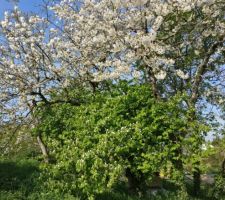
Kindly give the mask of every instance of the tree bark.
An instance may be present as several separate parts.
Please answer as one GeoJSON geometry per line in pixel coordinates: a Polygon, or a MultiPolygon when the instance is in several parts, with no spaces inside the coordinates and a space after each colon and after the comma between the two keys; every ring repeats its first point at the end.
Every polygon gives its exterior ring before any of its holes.
{"type": "Polygon", "coordinates": [[[160,98],[157,86],[157,82],[156,78],[155,78],[151,68],[149,69],[148,70],[148,76],[152,91],[153,95],[155,100],[159,100],[160,98]]]}
{"type": "Polygon", "coordinates": [[[193,85],[192,90],[192,95],[190,101],[190,103],[195,105],[196,102],[199,96],[199,87],[202,81],[202,77],[206,71],[209,60],[212,54],[213,55],[215,53],[218,47],[223,45],[224,43],[224,36],[221,36],[218,41],[219,42],[214,43],[209,49],[201,63],[197,68],[197,71],[195,76],[193,85]]]}
{"type": "Polygon", "coordinates": [[[127,169],[126,170],[126,176],[128,180],[128,187],[129,193],[135,194],[134,193],[136,192],[138,185],[138,181],[135,176],[131,171],[129,168],[127,169]]]}
{"type": "Polygon", "coordinates": [[[132,172],[130,168],[127,168],[125,174],[128,180],[128,189],[129,193],[134,194],[136,194],[138,190],[139,190],[143,189],[141,187],[143,186],[144,188],[145,180],[143,176],[142,174],[140,177],[138,177],[132,172]]]}
{"type": "MultiPolygon", "coordinates": [[[[194,166],[193,173],[193,194],[194,196],[198,196],[200,192],[201,188],[201,174],[200,165],[200,161],[196,161],[198,162],[193,163],[193,168],[194,166]]],[[[192,113],[191,111],[190,120],[191,121],[192,121],[196,120],[197,116],[196,117],[196,113],[194,110],[192,113]]],[[[194,103],[193,106],[194,108],[194,103]]],[[[191,133],[194,134],[196,133],[191,133]]]]}
{"type": "Polygon", "coordinates": [[[194,168],[193,177],[193,194],[194,196],[198,196],[200,192],[201,188],[200,189],[201,183],[201,172],[199,166],[200,163],[198,162],[194,168]]]}
{"type": "Polygon", "coordinates": [[[225,157],[222,163],[221,170],[222,177],[224,177],[225,179],[225,157]]]}
{"type": "Polygon", "coordinates": [[[44,157],[44,161],[45,163],[49,163],[50,161],[48,152],[47,148],[42,139],[41,135],[40,133],[37,137],[37,141],[41,150],[42,153],[44,157]]]}

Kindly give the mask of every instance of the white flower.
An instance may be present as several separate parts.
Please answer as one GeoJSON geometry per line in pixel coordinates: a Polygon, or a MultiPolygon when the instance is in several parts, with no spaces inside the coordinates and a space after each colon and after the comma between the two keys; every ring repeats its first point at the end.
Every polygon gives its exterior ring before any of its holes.
{"type": "Polygon", "coordinates": [[[154,75],[156,79],[161,80],[165,79],[166,75],[167,75],[166,71],[161,70],[156,74],[154,75]]]}
{"type": "Polygon", "coordinates": [[[155,39],[155,34],[154,33],[150,33],[146,36],[143,36],[142,39],[142,43],[145,47],[149,47],[153,44],[152,43],[155,39]]]}
{"type": "Polygon", "coordinates": [[[199,55],[201,53],[197,50],[194,51],[195,55],[199,55]]]}
{"type": "Polygon", "coordinates": [[[5,11],[4,14],[5,17],[8,17],[9,16],[9,12],[7,11],[5,11]]]}
{"type": "Polygon", "coordinates": [[[141,6],[147,3],[147,0],[138,0],[134,1],[136,6],[141,6]]]}
{"type": "Polygon", "coordinates": [[[185,74],[182,70],[178,69],[180,70],[176,70],[176,74],[181,78],[184,79],[188,79],[189,77],[188,73],[185,74]]]}
{"type": "Polygon", "coordinates": [[[141,74],[140,72],[135,70],[132,74],[133,77],[136,78],[140,78],[141,74]]]}

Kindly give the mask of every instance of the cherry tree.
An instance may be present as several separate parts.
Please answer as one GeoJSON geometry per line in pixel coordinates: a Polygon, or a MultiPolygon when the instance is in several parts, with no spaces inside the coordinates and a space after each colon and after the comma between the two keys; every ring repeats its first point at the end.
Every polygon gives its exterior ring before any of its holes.
{"type": "MultiPolygon", "coordinates": [[[[50,97],[51,93],[61,91],[77,82],[82,85],[91,85],[94,89],[103,81],[109,79],[114,80],[132,78],[138,79],[147,78],[156,100],[169,97],[181,92],[186,93],[190,98],[186,103],[188,108],[201,108],[200,100],[206,100],[222,104],[224,96],[224,33],[225,29],[224,20],[224,2],[220,0],[173,0],[163,1],[157,0],[151,1],[145,0],[62,0],[57,3],[53,3],[47,9],[46,17],[24,14],[17,7],[11,12],[6,12],[5,17],[0,26],[1,39],[0,44],[0,89],[1,93],[0,100],[2,113],[6,113],[7,118],[14,117],[19,115],[23,117],[28,113],[40,102],[47,104],[62,102],[74,103],[74,100],[63,97],[56,102],[52,102],[50,97]]],[[[193,112],[190,116],[190,121],[197,117],[197,113],[193,112]]],[[[42,145],[44,154],[47,154],[44,146],[42,145]]]]}
{"type": "MultiPolygon", "coordinates": [[[[58,37],[62,32],[61,40],[58,44],[62,55],[59,59],[63,64],[67,64],[71,69],[78,70],[78,74],[82,74],[88,81],[100,82],[105,79],[111,79],[122,78],[127,75],[136,78],[146,75],[156,99],[164,98],[184,91],[189,97],[186,106],[191,110],[196,109],[198,110],[190,113],[190,120],[194,120],[202,110],[206,104],[202,104],[203,101],[219,104],[223,104],[224,92],[224,35],[225,31],[224,18],[224,3],[221,1],[199,1],[195,0],[179,1],[149,1],[145,0],[141,1],[94,1],[88,0],[81,3],[81,7],[76,7],[77,1],[69,1],[64,0],[57,4],[51,8],[58,17],[59,23],[64,24],[60,30],[55,25],[56,36],[58,31],[58,37]],[[79,66],[73,64],[79,62],[79,66]]],[[[198,191],[200,175],[197,165],[194,174],[197,191],[198,191]]]]}
{"type": "MultiPolygon", "coordinates": [[[[49,7],[53,12],[54,22],[48,17],[40,17],[36,15],[24,15],[16,6],[13,12],[5,12],[5,18],[1,23],[1,65],[0,72],[2,77],[1,82],[1,99],[7,101],[17,98],[16,103],[24,105],[33,100],[49,102],[48,96],[51,92],[67,86],[77,79],[87,82],[100,82],[106,79],[126,78],[127,76],[138,77],[143,76],[142,68],[147,73],[155,95],[162,95],[157,89],[157,83],[173,74],[187,82],[193,82],[192,95],[193,102],[197,99],[199,85],[202,80],[202,75],[206,73],[206,64],[214,65],[217,60],[221,67],[224,40],[223,3],[219,1],[190,0],[182,1],[133,1],[128,0],[102,1],[87,0],[83,1],[71,0],[64,0],[49,7]],[[182,59],[186,58],[184,49],[194,52],[195,56],[191,63],[181,65],[182,59]],[[204,42],[209,46],[203,48],[204,42]]],[[[218,69],[212,72],[219,73],[218,69]]]]}
{"type": "MultiPolygon", "coordinates": [[[[5,12],[5,19],[1,23],[0,63],[0,73],[2,77],[0,81],[1,99],[1,110],[5,115],[4,119],[8,121],[16,118],[18,120],[22,117],[27,116],[32,111],[37,101],[43,101],[48,104],[47,96],[50,92],[60,84],[60,78],[57,71],[57,67],[56,67],[52,57],[51,48],[49,48],[46,37],[48,37],[46,32],[47,24],[46,20],[36,15],[28,16],[24,14],[16,7],[12,12],[5,12]]],[[[39,135],[38,140],[43,147],[43,145],[39,135]]]]}
{"type": "Polygon", "coordinates": [[[197,94],[197,89],[200,82],[199,78],[202,74],[202,68],[208,61],[216,51],[220,51],[217,47],[222,46],[224,30],[223,15],[223,7],[219,1],[168,1],[164,2],[158,1],[149,1],[145,0],[141,1],[89,1],[68,1],[64,0],[50,8],[55,12],[58,19],[58,24],[63,24],[60,29],[55,25],[56,36],[58,52],[57,58],[63,66],[66,65],[73,71],[87,78],[97,82],[109,78],[113,79],[118,78],[127,74],[137,77],[142,75],[138,68],[140,66],[144,67],[148,74],[155,96],[157,96],[157,80],[164,79],[168,73],[172,73],[183,79],[193,79],[196,75],[192,98],[196,100],[197,94]],[[183,67],[177,65],[180,56],[184,54],[183,50],[193,44],[192,49],[196,54],[201,53],[198,60],[205,59],[201,56],[205,53],[207,58],[202,62],[202,66],[197,70],[193,71],[191,77],[183,67]],[[214,44],[208,52],[204,52],[201,41],[204,41],[209,35],[213,35],[213,37],[218,39],[218,44],[214,44]],[[186,26],[195,27],[190,33],[183,31],[186,26]],[[202,12],[202,19],[199,18],[201,14],[202,12]],[[80,7],[76,6],[80,2],[80,7]],[[171,51],[173,56],[169,56],[171,51]]]}

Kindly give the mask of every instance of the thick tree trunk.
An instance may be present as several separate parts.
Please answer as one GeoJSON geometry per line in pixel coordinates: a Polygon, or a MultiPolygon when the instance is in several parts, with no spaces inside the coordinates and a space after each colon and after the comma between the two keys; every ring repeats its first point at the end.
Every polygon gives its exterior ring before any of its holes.
{"type": "Polygon", "coordinates": [[[150,83],[153,95],[155,99],[155,100],[159,100],[160,98],[157,86],[157,82],[156,78],[155,78],[151,68],[149,69],[148,70],[149,81],[150,83]]]}
{"type": "Polygon", "coordinates": [[[131,171],[128,167],[126,170],[126,176],[128,180],[128,189],[129,193],[134,194],[138,191],[139,188],[140,190],[140,186],[143,185],[144,181],[143,177],[139,178],[133,173],[131,171]]]}
{"type": "Polygon", "coordinates": [[[199,168],[199,164],[201,163],[196,163],[196,166],[194,167],[193,178],[193,194],[194,196],[198,196],[200,192],[201,188],[200,189],[201,183],[201,172],[199,168]]]}
{"type": "MultiPolygon", "coordinates": [[[[37,136],[37,141],[41,151],[44,158],[44,162],[47,163],[51,162],[50,161],[48,152],[47,148],[42,139],[42,136],[40,132],[39,132],[37,136]]],[[[37,102],[34,100],[32,100],[32,104],[28,104],[28,106],[30,109],[31,114],[36,125],[37,123],[38,125],[38,120],[35,116],[34,114],[34,110],[35,110],[37,106],[37,102]]],[[[41,93],[41,89],[39,89],[39,93],[38,94],[42,96],[43,96],[44,100],[45,103],[48,104],[47,100],[45,98],[41,93]]]]}
{"type": "Polygon", "coordinates": [[[135,193],[137,190],[138,185],[138,181],[134,174],[133,174],[129,168],[127,169],[126,170],[126,176],[128,180],[128,187],[129,193],[135,193]]]}
{"type": "Polygon", "coordinates": [[[45,163],[49,163],[50,159],[49,160],[49,155],[47,149],[47,148],[42,139],[41,135],[40,133],[37,137],[37,140],[42,153],[44,157],[44,161],[45,163]]]}
{"type": "MultiPolygon", "coordinates": [[[[198,196],[200,194],[201,188],[201,177],[200,162],[198,161],[196,162],[194,162],[193,165],[193,195],[198,196]]],[[[192,121],[196,120],[196,113],[197,112],[193,111],[190,116],[190,121],[192,121]]],[[[192,104],[192,107],[194,107],[194,104],[192,104]]],[[[196,133],[191,133],[194,134],[196,133]]]]}

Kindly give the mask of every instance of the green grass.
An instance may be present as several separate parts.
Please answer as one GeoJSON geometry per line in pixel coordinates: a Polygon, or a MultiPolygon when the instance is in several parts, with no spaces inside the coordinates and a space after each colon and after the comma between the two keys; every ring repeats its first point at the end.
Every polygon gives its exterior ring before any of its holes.
{"type": "MultiPolygon", "coordinates": [[[[39,169],[39,162],[33,159],[9,160],[5,160],[1,159],[0,162],[0,200],[84,200],[78,197],[74,197],[69,194],[57,194],[47,190],[43,190],[42,185],[39,179],[40,170],[39,169]]],[[[112,190],[99,195],[95,198],[98,200],[186,200],[182,197],[182,193],[178,194],[178,190],[176,185],[169,181],[163,181],[163,188],[166,188],[158,193],[152,194],[148,193],[148,194],[144,196],[140,194],[133,195],[129,195],[127,190],[126,183],[122,182],[113,188],[112,190]]],[[[195,198],[190,196],[189,195],[188,200],[213,200],[216,198],[210,197],[210,192],[211,188],[202,188],[202,194],[199,198],[195,198]]],[[[188,186],[188,190],[191,190],[190,186],[188,186]]],[[[225,198],[221,197],[221,200],[225,200],[225,198]]]]}
{"type": "Polygon", "coordinates": [[[0,199],[2,200],[7,199],[11,200],[18,199],[26,199],[29,194],[33,192],[34,192],[36,185],[37,181],[36,180],[39,174],[38,163],[37,161],[28,159],[23,159],[25,160],[1,160],[0,163],[0,199]]]}

